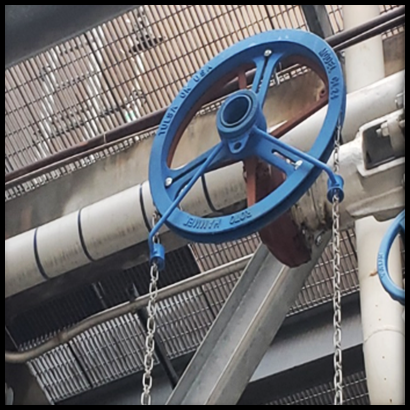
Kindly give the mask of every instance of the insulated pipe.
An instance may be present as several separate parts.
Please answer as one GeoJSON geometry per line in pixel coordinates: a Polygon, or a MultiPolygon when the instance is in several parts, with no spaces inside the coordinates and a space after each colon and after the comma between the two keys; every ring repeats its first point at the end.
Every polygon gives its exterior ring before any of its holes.
{"type": "MultiPolygon", "coordinates": [[[[138,185],[37,228],[11,238],[5,241],[5,297],[9,297],[54,277],[141,242],[147,240],[151,216],[154,210],[147,181],[138,185]]],[[[385,115],[395,109],[395,98],[402,90],[404,76],[402,71],[364,89],[348,95],[344,135],[345,141],[353,139],[359,126],[365,121],[385,115]]],[[[229,167],[209,173],[206,178],[209,195],[214,206],[218,209],[222,209],[246,198],[245,186],[242,175],[242,164],[238,163],[229,167]]],[[[325,110],[321,110],[283,137],[283,141],[303,150],[308,149],[316,136],[321,124],[325,110]]],[[[196,184],[182,205],[187,212],[200,216],[212,213],[200,183],[196,184]]]]}
{"type": "MultiPolygon", "coordinates": [[[[348,142],[355,138],[357,131],[362,125],[397,110],[396,101],[396,97],[404,91],[404,71],[400,71],[358,90],[354,92],[348,92],[346,110],[346,114],[342,132],[342,139],[343,143],[348,142]]],[[[285,142],[302,150],[307,151],[318,134],[326,114],[327,107],[324,107],[316,113],[294,128],[282,138],[285,142]]]]}
{"type": "MultiPolygon", "coordinates": [[[[381,285],[377,272],[377,255],[381,241],[392,221],[378,222],[372,217],[360,219],[356,223],[356,233],[361,311],[363,331],[363,346],[366,375],[370,401],[371,405],[405,405],[405,323],[403,318],[404,308],[401,304],[393,300],[381,285]]],[[[402,283],[402,276],[399,241],[397,238],[392,245],[389,261],[389,272],[394,282],[398,285],[402,283]]]]}
{"type": "MultiPolygon", "coordinates": [[[[357,220],[370,215],[374,216],[379,220],[387,220],[397,215],[405,206],[404,190],[402,180],[405,170],[405,157],[395,159],[370,170],[365,169],[362,147],[363,143],[361,131],[356,139],[341,146],[339,151],[340,167],[339,173],[345,181],[344,192],[344,199],[340,204],[340,224],[342,228],[352,227],[357,220]]],[[[321,173],[316,181],[304,196],[291,208],[292,218],[299,227],[303,227],[311,232],[327,228],[331,222],[332,205],[327,199],[327,177],[326,173],[321,173]]],[[[331,158],[328,162],[329,167],[333,167],[333,161],[331,158]]]]}
{"type": "MultiPolygon", "coordinates": [[[[346,87],[348,92],[352,92],[371,84],[385,77],[383,46],[381,35],[379,35],[350,47],[345,50],[345,65],[346,87]]],[[[358,26],[380,15],[379,5],[343,5],[343,17],[345,30],[358,26]]]]}
{"type": "MultiPolygon", "coordinates": [[[[402,310],[401,305],[391,299],[381,285],[376,273],[377,254],[381,240],[387,229],[388,222],[382,223],[378,222],[372,217],[356,220],[356,231],[362,322],[364,337],[364,356],[370,402],[374,405],[391,404],[404,404],[404,323],[401,318],[402,310]]],[[[380,35],[345,49],[345,67],[347,92],[352,92],[380,80],[384,77],[384,61],[382,39],[380,35]]],[[[347,30],[364,23],[380,14],[379,5],[343,5],[344,25],[347,30]]],[[[401,260],[399,247],[396,245],[390,254],[391,274],[397,278],[401,277],[401,260]]]]}
{"type": "MultiPolygon", "coordinates": [[[[91,262],[147,240],[154,208],[150,193],[148,180],[143,183],[102,200],[75,212],[24,233],[20,234],[5,241],[5,298],[91,262]]],[[[214,207],[222,209],[246,198],[245,184],[242,177],[242,163],[236,163],[222,170],[209,173],[206,177],[208,193],[214,207]]],[[[187,212],[201,216],[212,213],[201,185],[197,183],[182,203],[187,212]]],[[[168,229],[164,227],[160,233],[168,229]]]]}

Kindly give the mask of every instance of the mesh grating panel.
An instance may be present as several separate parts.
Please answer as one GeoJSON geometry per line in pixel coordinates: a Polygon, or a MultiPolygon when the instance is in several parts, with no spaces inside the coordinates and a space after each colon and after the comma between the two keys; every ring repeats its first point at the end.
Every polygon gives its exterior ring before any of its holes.
{"type": "MultiPolygon", "coordinates": [[[[144,333],[137,316],[129,314],[96,327],[85,332],[70,342],[35,360],[31,364],[34,372],[49,395],[57,402],[86,390],[111,382],[142,369],[142,352],[144,333]]],[[[203,339],[240,275],[239,271],[228,276],[161,301],[158,314],[158,334],[170,358],[175,358],[195,350],[203,339]]],[[[221,244],[190,244],[191,249],[199,267],[203,271],[249,254],[254,252],[259,243],[258,235],[252,235],[237,241],[221,244]]],[[[329,301],[332,297],[331,283],[332,269],[330,261],[331,248],[328,246],[304,286],[289,315],[329,301]]],[[[48,329],[41,310],[32,310],[7,327],[15,340],[26,340],[32,334],[32,340],[21,343],[19,347],[23,350],[49,338],[51,334],[45,331],[43,337],[36,337],[38,330],[48,329]],[[28,321],[32,322],[32,326],[25,328],[28,321]]],[[[341,245],[343,250],[342,269],[343,295],[357,291],[357,279],[354,235],[354,231],[345,231],[343,235],[341,245]]],[[[65,311],[79,311],[84,315],[86,308],[90,309],[94,306],[85,295],[83,299],[77,294],[61,298],[61,306],[56,300],[54,306],[47,309],[59,312],[55,320],[65,327],[65,311]]],[[[124,288],[126,282],[122,282],[121,276],[116,275],[101,281],[110,292],[105,292],[105,301],[108,307],[123,302],[126,295],[124,288]],[[115,288],[115,282],[123,285],[115,288]]],[[[186,256],[181,259],[181,255],[169,262],[176,266],[162,286],[182,279],[181,272],[189,272],[188,266],[192,267],[186,256]]],[[[141,269],[137,269],[138,279],[143,283],[141,269]]]]}
{"type": "MultiPolygon", "coordinates": [[[[266,405],[333,405],[334,399],[334,394],[333,383],[329,381],[328,383],[316,386],[296,393],[289,396],[280,398],[269,403],[266,405]]],[[[363,371],[344,377],[344,405],[370,405],[369,400],[368,393],[364,371],[363,371]]]]}
{"type": "Polygon", "coordinates": [[[52,351],[45,354],[29,363],[30,368],[33,374],[36,378],[41,386],[54,403],[57,397],[63,399],[83,392],[89,390],[91,387],[73,354],[70,350],[67,345],[63,345],[52,351]]]}
{"type": "MultiPolygon", "coordinates": [[[[122,272],[115,271],[108,275],[104,275],[99,278],[99,282],[84,286],[73,290],[39,305],[24,313],[12,318],[7,318],[6,324],[16,343],[23,349],[27,348],[27,343],[36,344],[53,336],[60,330],[67,328],[96,313],[106,309],[129,301],[132,295],[140,295],[148,293],[149,279],[149,267],[147,262],[122,272]]],[[[167,253],[167,261],[166,268],[162,274],[159,283],[160,288],[185,279],[198,273],[199,269],[188,247],[183,247],[174,251],[167,253]]]]}
{"type": "MultiPolygon", "coordinates": [[[[5,174],[21,168],[168,105],[185,82],[199,67],[228,46],[251,35],[274,28],[307,28],[299,5],[228,5],[160,6],[150,5],[136,9],[10,69],[5,72],[5,152],[5,174]]],[[[70,342],[30,362],[31,369],[49,396],[57,402],[141,370],[144,333],[137,315],[127,315],[89,330],[70,342]]],[[[147,268],[140,265],[139,270],[129,270],[117,276],[102,279],[97,290],[90,286],[51,303],[43,311],[34,309],[7,326],[22,350],[48,339],[59,329],[65,328],[104,308],[98,295],[102,288],[106,306],[113,306],[126,300],[128,284],[139,284],[139,293],[146,293],[146,280],[136,279],[142,270],[146,279],[147,268]]],[[[174,358],[196,350],[240,275],[236,272],[224,278],[160,302],[158,332],[169,357],[174,358]]],[[[166,276],[163,286],[254,252],[259,242],[258,236],[254,235],[238,241],[216,245],[190,245],[190,252],[174,260],[178,270],[166,276]]],[[[139,140],[154,135],[152,130],[103,148],[98,152],[6,190],[6,202],[54,179],[127,149],[139,140]]],[[[293,314],[331,300],[331,273],[330,252],[328,248],[313,271],[289,314],[293,314]]],[[[358,290],[354,247],[354,232],[343,232],[342,285],[344,295],[358,290]]],[[[280,404],[315,404],[327,402],[331,394],[331,383],[283,400],[280,404]]],[[[365,404],[367,399],[363,373],[347,379],[349,404],[365,404]]],[[[341,5],[326,5],[334,32],[343,30],[341,5]]],[[[383,13],[397,5],[385,5],[380,7],[383,13]]],[[[285,73],[280,79],[287,79],[298,73],[285,73]]],[[[402,28],[386,32],[384,36],[398,33],[402,28]]]]}
{"type": "MultiPolygon", "coordinates": [[[[144,139],[153,137],[157,130],[157,126],[147,131],[142,131],[132,136],[96,148],[91,154],[85,153],[84,157],[76,159],[66,165],[54,164],[51,170],[45,170],[34,177],[23,182],[11,183],[7,185],[5,192],[5,200],[6,202],[14,199],[46,184],[54,180],[91,165],[102,159],[118,154],[130,148],[135,144],[144,139]]],[[[305,67],[297,67],[281,71],[277,77],[280,83],[291,80],[291,79],[304,74],[308,71],[305,67]]],[[[197,114],[199,116],[214,112],[218,109],[225,98],[222,98],[217,101],[211,103],[203,107],[197,114]]],[[[269,86],[276,85],[274,78],[269,86]]]]}
{"type": "MultiPolygon", "coordinates": [[[[214,56],[231,45],[247,37],[268,30],[282,28],[308,28],[300,5],[145,5],[137,8],[119,17],[6,70],[5,75],[5,112],[6,116],[5,169],[6,174],[126,123],[167,106],[190,76],[214,56]]],[[[334,32],[344,29],[340,5],[326,5],[334,32]]],[[[382,5],[381,12],[398,6],[394,5],[382,5]]]]}
{"type": "Polygon", "coordinates": [[[140,7],[7,70],[5,78],[6,130],[6,173],[19,168],[130,121],[167,106],[190,76],[214,56],[232,44],[249,36],[269,29],[283,27],[306,28],[300,6],[264,6],[250,5],[228,6],[180,6],[176,5],[162,6],[149,5],[140,7]]]}
{"type": "MultiPolygon", "coordinates": [[[[290,310],[290,314],[294,314],[322,304],[332,300],[333,296],[332,265],[332,250],[330,246],[327,246],[318,263],[308,278],[295,303],[290,310]]],[[[352,230],[342,232],[341,240],[341,290],[343,296],[358,291],[359,285],[357,275],[357,262],[355,242],[355,237],[352,230]]]]}

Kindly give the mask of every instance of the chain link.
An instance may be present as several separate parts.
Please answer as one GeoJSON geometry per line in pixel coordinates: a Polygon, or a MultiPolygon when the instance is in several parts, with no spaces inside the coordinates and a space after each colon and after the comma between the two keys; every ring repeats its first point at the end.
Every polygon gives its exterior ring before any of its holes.
{"type": "MultiPolygon", "coordinates": [[[[147,333],[145,343],[144,372],[142,380],[143,390],[141,396],[141,405],[151,405],[151,391],[153,383],[152,376],[152,372],[154,365],[155,343],[156,323],[157,305],[159,270],[157,265],[154,261],[151,265],[150,270],[149,300],[147,308],[148,315],[147,322],[147,333]]],[[[155,211],[152,221],[152,226],[155,226],[158,219],[158,215],[155,211]]],[[[154,238],[154,242],[159,243],[159,235],[157,234],[154,238]]]]}
{"type": "MultiPolygon", "coordinates": [[[[335,392],[334,401],[334,405],[343,405],[343,377],[342,370],[341,323],[341,274],[340,267],[341,263],[340,240],[340,222],[339,197],[337,194],[333,196],[332,207],[332,241],[333,263],[333,270],[334,274],[333,281],[333,287],[334,293],[333,302],[334,316],[333,320],[334,330],[334,386],[335,392]]],[[[339,123],[336,133],[333,155],[333,168],[336,175],[339,171],[339,152],[341,136],[341,127],[339,123]]]]}

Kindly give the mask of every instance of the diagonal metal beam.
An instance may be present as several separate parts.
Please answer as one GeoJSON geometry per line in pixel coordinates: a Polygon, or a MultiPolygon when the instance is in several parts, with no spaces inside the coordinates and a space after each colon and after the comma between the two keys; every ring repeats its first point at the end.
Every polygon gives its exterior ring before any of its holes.
{"type": "MultiPolygon", "coordinates": [[[[258,405],[305,390],[324,383],[331,382],[333,377],[333,306],[331,300],[313,308],[308,308],[287,317],[254,373],[237,405],[258,405]]],[[[59,402],[58,405],[134,405],[140,401],[142,372],[125,377],[59,402]]],[[[343,323],[343,366],[345,375],[356,373],[364,369],[362,348],[363,340],[360,310],[359,293],[355,292],[342,298],[343,323]]],[[[158,365],[153,372],[154,382],[152,392],[153,405],[164,405],[172,392],[172,388],[162,368],[158,365]]],[[[172,360],[178,374],[182,373],[193,357],[193,353],[187,353],[172,360]]],[[[357,395],[357,389],[352,394],[357,395]]],[[[346,391],[346,401],[349,393],[346,391]]]]}
{"type": "Polygon", "coordinates": [[[318,246],[313,245],[311,261],[295,268],[288,268],[271,255],[265,246],[261,245],[247,266],[206,337],[194,356],[168,401],[167,405],[233,405],[237,403],[281,325],[290,307],[296,298],[305,280],[318,260],[330,238],[330,234],[326,232],[318,246]]]}
{"type": "Polygon", "coordinates": [[[301,5],[304,14],[306,19],[309,30],[323,38],[327,38],[334,34],[330,21],[328,12],[327,11],[325,5],[301,5]]]}

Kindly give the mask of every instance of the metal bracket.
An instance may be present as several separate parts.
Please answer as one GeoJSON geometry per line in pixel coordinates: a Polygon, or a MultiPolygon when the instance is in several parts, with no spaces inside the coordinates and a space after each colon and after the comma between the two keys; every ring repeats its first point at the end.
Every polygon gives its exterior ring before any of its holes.
{"type": "Polygon", "coordinates": [[[363,151],[364,161],[366,169],[371,169],[397,158],[404,156],[405,152],[405,128],[404,111],[401,109],[385,117],[373,121],[360,129],[359,131],[363,136],[363,151]]]}

